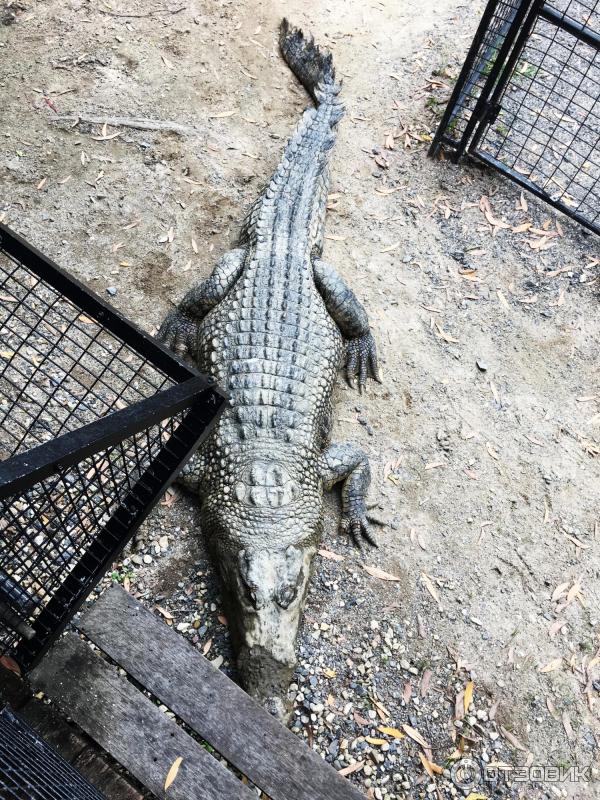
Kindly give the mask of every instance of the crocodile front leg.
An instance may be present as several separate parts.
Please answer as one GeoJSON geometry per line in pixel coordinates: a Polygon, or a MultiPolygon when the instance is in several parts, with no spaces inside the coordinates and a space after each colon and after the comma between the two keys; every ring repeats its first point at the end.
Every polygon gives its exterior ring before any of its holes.
{"type": "Polygon", "coordinates": [[[177,307],[167,315],[157,335],[173,352],[183,356],[189,353],[197,326],[208,313],[224,298],[240,276],[246,252],[245,248],[238,248],[228,252],[221,258],[208,278],[195,286],[187,293],[177,307]]]}
{"type": "Polygon", "coordinates": [[[328,312],[336,323],[346,342],[346,353],[345,366],[348,383],[353,387],[355,378],[358,377],[358,386],[361,393],[368,375],[380,382],[375,341],[372,336],[366,311],[353,292],[333,267],[319,259],[313,259],[313,273],[316,286],[324,302],[328,312]]]}
{"type": "Polygon", "coordinates": [[[366,497],[370,483],[371,476],[369,463],[367,455],[357,446],[350,442],[334,443],[321,455],[320,460],[321,472],[324,484],[327,489],[331,489],[334,484],[340,481],[344,481],[342,489],[342,505],[341,528],[342,532],[351,535],[356,545],[360,548],[361,538],[365,539],[372,545],[376,546],[376,542],[371,533],[369,528],[366,504],[366,497]]]}

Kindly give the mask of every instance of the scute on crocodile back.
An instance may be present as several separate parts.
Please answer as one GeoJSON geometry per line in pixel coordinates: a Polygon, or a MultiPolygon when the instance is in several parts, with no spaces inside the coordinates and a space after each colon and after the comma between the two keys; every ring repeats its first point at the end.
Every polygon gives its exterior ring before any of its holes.
{"type": "Polygon", "coordinates": [[[297,481],[293,480],[286,468],[282,465],[264,460],[258,459],[253,462],[243,471],[235,485],[234,490],[236,499],[241,502],[255,507],[280,508],[299,498],[301,489],[297,481]]]}

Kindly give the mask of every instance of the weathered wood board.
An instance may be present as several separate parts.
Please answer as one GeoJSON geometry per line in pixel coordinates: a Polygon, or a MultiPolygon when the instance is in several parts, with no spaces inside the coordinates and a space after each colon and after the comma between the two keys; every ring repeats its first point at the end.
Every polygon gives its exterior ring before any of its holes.
{"type": "MultiPolygon", "coordinates": [[[[157,706],[76,635],[68,634],[55,644],[40,664],[30,674],[31,683],[38,690],[44,691],[67,714],[159,798],[180,800],[256,800],[256,794],[190,736],[174,721],[159,710],[157,706]],[[168,771],[179,756],[183,759],[175,780],[165,793],[164,786],[168,771]]],[[[112,620],[118,626],[120,620],[112,620]]]]}
{"type": "Polygon", "coordinates": [[[77,624],[80,630],[220,753],[274,800],[364,800],[364,795],[255,702],[225,675],[214,667],[185,640],[118,586],[114,586],[100,597],[77,624]]]}

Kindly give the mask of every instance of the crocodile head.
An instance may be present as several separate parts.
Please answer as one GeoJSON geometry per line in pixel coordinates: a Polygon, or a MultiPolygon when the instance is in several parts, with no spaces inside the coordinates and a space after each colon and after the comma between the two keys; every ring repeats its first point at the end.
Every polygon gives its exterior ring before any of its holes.
{"type": "Polygon", "coordinates": [[[244,688],[268,710],[283,721],[287,720],[289,709],[286,698],[296,663],[295,645],[311,573],[311,566],[321,532],[322,493],[319,489],[307,490],[307,484],[292,480],[286,468],[277,468],[275,476],[255,463],[250,471],[239,470],[234,479],[233,492],[217,492],[205,500],[202,511],[203,530],[207,532],[213,558],[223,580],[225,606],[233,645],[236,652],[239,677],[244,688]]]}

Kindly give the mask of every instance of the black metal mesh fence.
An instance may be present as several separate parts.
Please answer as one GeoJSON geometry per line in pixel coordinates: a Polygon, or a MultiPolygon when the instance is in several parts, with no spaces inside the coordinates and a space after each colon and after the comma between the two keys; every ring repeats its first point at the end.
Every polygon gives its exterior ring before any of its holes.
{"type": "Polygon", "coordinates": [[[458,143],[464,135],[469,121],[489,77],[498,61],[498,57],[506,41],[517,12],[521,4],[521,0],[501,0],[491,3],[488,9],[489,23],[483,25],[481,32],[481,40],[476,48],[471,66],[467,67],[464,83],[457,97],[445,132],[448,139],[458,143]]]}
{"type": "Polygon", "coordinates": [[[456,162],[465,151],[496,168],[593,230],[600,232],[600,9],[599,0],[557,0],[551,4],[538,0],[491,0],[487,7],[430,151],[435,156],[445,144],[456,162]]]}
{"type": "MultiPolygon", "coordinates": [[[[495,123],[488,128],[479,143],[479,149],[532,182],[551,197],[596,223],[600,215],[600,53],[587,43],[543,18],[538,17],[500,100],[501,108],[495,123]]],[[[564,2],[566,13],[583,15],[583,4],[564,2]]],[[[593,9],[586,9],[585,18],[599,20],[598,13],[593,9]]]]}
{"type": "Polygon", "coordinates": [[[42,443],[152,395],[175,382],[142,356],[71,302],[57,289],[40,279],[30,268],[0,251],[0,324],[2,349],[0,353],[0,460],[42,443]]]}
{"type": "Polygon", "coordinates": [[[22,720],[7,708],[0,712],[0,799],[5,800],[103,800],[103,796],[92,786],[69,764],[65,761],[22,720]]]}
{"type": "Polygon", "coordinates": [[[69,278],[50,271],[47,277],[40,274],[40,259],[25,257],[29,251],[8,246],[13,240],[8,232],[0,235],[0,343],[0,653],[10,654],[25,669],[31,665],[66,622],[135,530],[178,466],[182,464],[220,406],[220,397],[205,381],[164,353],[157,345],[119,319],[114,322],[111,309],[78,289],[78,302],[68,298],[69,278]]]}

